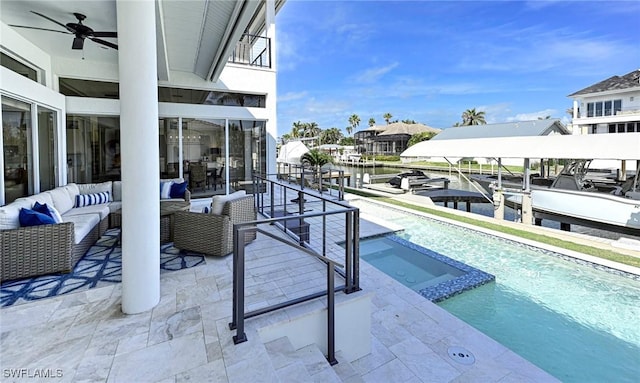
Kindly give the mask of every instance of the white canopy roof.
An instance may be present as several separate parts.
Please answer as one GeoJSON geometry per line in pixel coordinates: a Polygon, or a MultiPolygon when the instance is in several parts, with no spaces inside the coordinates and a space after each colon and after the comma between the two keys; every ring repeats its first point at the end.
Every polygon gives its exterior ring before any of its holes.
{"type": "Polygon", "coordinates": [[[301,164],[301,156],[308,152],[309,150],[303,142],[299,141],[293,141],[289,142],[281,147],[277,159],[277,163],[301,164]]]}
{"type": "Polygon", "coordinates": [[[611,159],[640,160],[640,133],[616,133],[614,134],[558,135],[522,137],[502,137],[467,139],[434,140],[424,141],[411,146],[400,155],[405,158],[434,157],[508,158],[528,158],[539,159],[543,158],[560,159],[611,159]]]}

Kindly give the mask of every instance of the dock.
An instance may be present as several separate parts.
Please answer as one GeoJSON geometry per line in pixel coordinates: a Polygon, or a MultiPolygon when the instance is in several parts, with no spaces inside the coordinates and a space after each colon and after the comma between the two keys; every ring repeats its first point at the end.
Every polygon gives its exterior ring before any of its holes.
{"type": "Polygon", "coordinates": [[[462,202],[466,203],[466,211],[470,213],[471,203],[490,203],[481,193],[454,189],[433,189],[429,190],[423,189],[414,193],[417,195],[428,197],[434,202],[442,202],[446,208],[451,201],[454,209],[458,209],[458,203],[462,202]]]}

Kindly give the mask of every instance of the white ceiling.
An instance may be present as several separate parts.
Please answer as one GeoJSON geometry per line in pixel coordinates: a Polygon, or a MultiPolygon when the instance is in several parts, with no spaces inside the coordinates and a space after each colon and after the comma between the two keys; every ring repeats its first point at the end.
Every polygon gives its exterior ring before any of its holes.
{"type": "MultiPolygon", "coordinates": [[[[161,19],[157,26],[159,39],[158,53],[159,59],[159,76],[166,72],[161,67],[166,58],[170,70],[195,73],[204,79],[210,75],[216,61],[226,60],[234,45],[261,4],[261,0],[219,1],[195,0],[158,0],[156,2],[161,19]]],[[[1,0],[0,5],[0,15],[2,22],[8,25],[19,25],[65,31],[62,27],[29,11],[38,12],[64,24],[71,22],[76,23],[74,12],[85,14],[86,18],[83,23],[96,31],[110,32],[117,31],[116,4],[115,0],[1,0]]],[[[80,59],[117,64],[118,60],[117,51],[86,39],[83,50],[71,50],[74,35],[29,29],[12,27],[15,31],[55,58],[80,59]]],[[[107,41],[118,44],[118,39],[102,38],[107,41]]]]}

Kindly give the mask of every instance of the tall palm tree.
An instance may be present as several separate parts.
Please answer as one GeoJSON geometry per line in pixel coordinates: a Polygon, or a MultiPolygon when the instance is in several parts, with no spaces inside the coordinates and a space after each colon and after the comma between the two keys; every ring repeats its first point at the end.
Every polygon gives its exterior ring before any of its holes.
{"type": "Polygon", "coordinates": [[[486,124],[485,115],[485,111],[478,111],[477,112],[475,108],[471,109],[467,109],[462,115],[463,125],[467,126],[470,125],[477,125],[486,124]]]}
{"type": "Polygon", "coordinates": [[[389,124],[391,119],[393,116],[389,113],[388,112],[384,114],[383,117],[387,124],[389,124]]]}
{"type": "Polygon", "coordinates": [[[358,115],[354,114],[349,117],[349,123],[350,125],[351,126],[347,127],[347,131],[348,135],[351,135],[352,131],[355,130],[356,127],[359,126],[360,121],[361,121],[358,115]]]}
{"type": "Polygon", "coordinates": [[[376,122],[374,118],[369,118],[368,124],[371,128],[372,127],[374,126],[376,122]]]}

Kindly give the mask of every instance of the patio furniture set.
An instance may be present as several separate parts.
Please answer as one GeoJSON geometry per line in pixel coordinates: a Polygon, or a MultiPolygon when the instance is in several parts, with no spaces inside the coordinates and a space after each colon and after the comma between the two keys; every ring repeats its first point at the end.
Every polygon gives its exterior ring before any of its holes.
{"type": "MultiPolygon", "coordinates": [[[[82,184],[73,183],[31,196],[16,199],[13,203],[0,207],[0,281],[10,280],[55,273],[70,273],[80,259],[108,228],[119,227],[121,223],[121,181],[109,181],[104,183],[82,184]]],[[[181,178],[161,181],[160,235],[162,243],[175,241],[176,248],[214,255],[225,255],[231,252],[233,223],[256,219],[255,210],[253,206],[253,196],[242,195],[218,196],[220,207],[216,209],[216,214],[189,213],[191,194],[181,178]],[[183,193],[179,196],[167,191],[174,185],[174,189],[183,193]]]]}

